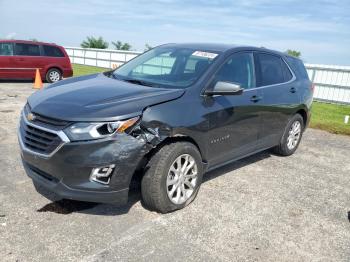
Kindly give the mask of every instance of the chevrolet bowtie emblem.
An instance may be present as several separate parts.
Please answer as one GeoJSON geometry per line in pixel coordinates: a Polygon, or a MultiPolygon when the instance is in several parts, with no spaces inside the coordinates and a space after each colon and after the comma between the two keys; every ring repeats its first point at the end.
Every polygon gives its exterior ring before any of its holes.
{"type": "Polygon", "coordinates": [[[28,113],[27,116],[27,120],[30,121],[34,121],[36,117],[34,114],[30,113],[28,113]]]}

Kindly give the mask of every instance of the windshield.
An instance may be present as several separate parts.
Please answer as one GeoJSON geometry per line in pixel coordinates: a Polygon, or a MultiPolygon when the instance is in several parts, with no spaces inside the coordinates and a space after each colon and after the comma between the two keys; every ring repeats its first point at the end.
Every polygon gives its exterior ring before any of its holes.
{"type": "Polygon", "coordinates": [[[213,61],[217,58],[218,54],[217,52],[210,52],[185,48],[171,47],[157,47],[137,57],[114,71],[113,76],[118,79],[148,86],[157,86],[179,88],[183,88],[191,85],[203,74],[213,61]]]}

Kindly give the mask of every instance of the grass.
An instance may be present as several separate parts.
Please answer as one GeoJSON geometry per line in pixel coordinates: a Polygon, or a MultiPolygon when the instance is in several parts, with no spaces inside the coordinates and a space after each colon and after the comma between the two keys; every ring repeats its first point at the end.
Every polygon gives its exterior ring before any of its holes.
{"type": "Polygon", "coordinates": [[[99,67],[91,66],[76,64],[72,64],[73,70],[73,75],[74,77],[79,76],[91,74],[98,73],[110,70],[109,68],[103,68],[99,67]]]}
{"type": "MultiPolygon", "coordinates": [[[[344,122],[344,115],[350,115],[350,106],[331,104],[318,102],[314,102],[312,109],[312,119],[311,117],[310,127],[324,130],[332,133],[350,135],[350,123],[346,124],[344,122]]],[[[76,64],[72,64],[74,73],[74,76],[78,76],[96,73],[103,72],[111,69],[106,68],[102,68],[93,66],[89,66],[76,64]]]]}
{"type": "Polygon", "coordinates": [[[310,127],[324,130],[332,133],[339,134],[350,135],[350,123],[346,124],[344,123],[344,119],[345,115],[350,115],[350,106],[342,105],[332,104],[317,102],[313,102],[312,111],[312,115],[310,125],[310,127]]]}

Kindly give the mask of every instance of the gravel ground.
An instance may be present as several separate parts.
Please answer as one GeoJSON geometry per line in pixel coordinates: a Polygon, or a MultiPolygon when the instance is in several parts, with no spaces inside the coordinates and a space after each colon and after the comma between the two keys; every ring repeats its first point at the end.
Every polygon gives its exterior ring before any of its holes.
{"type": "Polygon", "coordinates": [[[128,205],[121,207],[110,205],[67,201],[51,202],[37,193],[22,169],[16,135],[16,128],[20,110],[28,96],[33,92],[31,83],[1,82],[0,87],[0,225],[0,261],[178,261],[214,261],[350,261],[350,137],[330,134],[322,131],[310,129],[305,133],[300,148],[292,157],[280,157],[264,152],[208,173],[195,202],[183,210],[165,215],[149,211],[142,206],[138,191],[131,192],[128,205]]]}

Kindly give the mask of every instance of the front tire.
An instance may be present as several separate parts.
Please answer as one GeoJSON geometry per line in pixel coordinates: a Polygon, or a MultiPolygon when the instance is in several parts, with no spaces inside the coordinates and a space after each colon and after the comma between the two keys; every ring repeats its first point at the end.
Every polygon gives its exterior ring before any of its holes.
{"type": "Polygon", "coordinates": [[[287,125],[283,135],[281,139],[280,144],[273,149],[275,153],[276,153],[283,156],[287,156],[291,155],[295,152],[299,145],[301,140],[304,129],[304,122],[302,116],[299,114],[295,114],[290,120],[287,125]]]}
{"type": "Polygon", "coordinates": [[[198,150],[192,143],[186,142],[178,142],[163,146],[159,151],[155,153],[146,166],[146,171],[141,183],[141,188],[142,198],[146,206],[151,209],[163,213],[165,213],[184,208],[194,200],[199,190],[202,181],[203,173],[202,161],[201,156],[198,150]]]}
{"type": "Polygon", "coordinates": [[[46,81],[49,83],[53,83],[58,81],[62,79],[62,74],[60,70],[56,68],[52,68],[48,70],[46,74],[46,81]]]}

